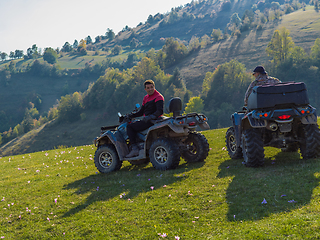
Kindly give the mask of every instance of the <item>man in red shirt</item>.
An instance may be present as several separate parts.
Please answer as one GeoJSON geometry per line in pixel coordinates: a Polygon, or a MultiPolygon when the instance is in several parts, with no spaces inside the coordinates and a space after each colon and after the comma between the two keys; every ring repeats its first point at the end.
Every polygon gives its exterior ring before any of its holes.
{"type": "Polygon", "coordinates": [[[144,83],[145,90],[147,94],[143,99],[142,106],[138,112],[129,116],[133,118],[137,117],[144,116],[142,120],[136,121],[132,123],[127,125],[127,132],[132,148],[131,152],[125,157],[128,158],[134,157],[139,155],[139,150],[138,146],[136,142],[137,133],[146,129],[147,129],[154,124],[150,120],[155,120],[159,118],[163,114],[164,98],[155,88],[155,83],[151,80],[146,80],[144,83]]]}

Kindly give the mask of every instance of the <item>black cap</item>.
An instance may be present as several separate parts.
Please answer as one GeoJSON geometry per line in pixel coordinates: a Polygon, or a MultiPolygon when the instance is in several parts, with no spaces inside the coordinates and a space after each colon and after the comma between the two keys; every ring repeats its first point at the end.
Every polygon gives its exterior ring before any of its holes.
{"type": "Polygon", "coordinates": [[[263,74],[267,74],[267,73],[264,68],[263,66],[257,66],[253,71],[253,73],[257,73],[256,72],[263,74]]]}

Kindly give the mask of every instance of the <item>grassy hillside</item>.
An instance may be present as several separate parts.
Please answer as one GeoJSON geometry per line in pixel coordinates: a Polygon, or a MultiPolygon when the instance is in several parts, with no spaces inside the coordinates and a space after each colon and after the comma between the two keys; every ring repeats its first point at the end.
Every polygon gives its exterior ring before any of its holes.
{"type": "Polygon", "coordinates": [[[253,30],[244,33],[238,38],[233,37],[215,44],[196,53],[190,56],[184,61],[178,65],[182,76],[186,82],[187,88],[192,90],[195,94],[200,92],[205,75],[208,71],[213,72],[217,66],[233,59],[235,59],[244,64],[248,71],[252,71],[256,65],[265,65],[271,60],[267,55],[265,50],[272,37],[275,30],[285,26],[290,31],[290,35],[296,46],[300,46],[307,52],[309,52],[316,39],[320,37],[320,15],[311,6],[305,10],[307,11],[300,10],[283,16],[281,21],[277,24],[266,25],[264,29],[259,31],[253,30]]]}
{"type": "Polygon", "coordinates": [[[112,125],[118,124],[118,119],[116,113],[114,116],[102,111],[91,111],[85,113],[85,120],[80,120],[72,124],[64,123],[59,123],[56,121],[51,121],[39,128],[31,131],[20,137],[16,138],[4,145],[0,147],[0,156],[15,155],[25,153],[30,153],[44,150],[48,150],[56,148],[76,146],[90,144],[92,144],[95,137],[99,136],[101,126],[112,125]]]}
{"type": "Polygon", "coordinates": [[[204,163],[187,164],[182,160],[177,169],[162,172],[154,169],[151,165],[136,167],[126,162],[120,170],[107,175],[98,174],[92,159],[96,149],[91,145],[0,158],[0,184],[1,188],[0,237],[6,239],[103,239],[251,239],[316,239],[320,237],[319,209],[320,193],[319,181],[320,171],[319,159],[303,161],[298,154],[282,153],[272,148],[267,148],[265,166],[261,168],[247,168],[242,165],[240,160],[230,160],[225,149],[224,136],[226,129],[219,129],[203,132],[209,140],[210,148],[209,156],[204,163]]]}

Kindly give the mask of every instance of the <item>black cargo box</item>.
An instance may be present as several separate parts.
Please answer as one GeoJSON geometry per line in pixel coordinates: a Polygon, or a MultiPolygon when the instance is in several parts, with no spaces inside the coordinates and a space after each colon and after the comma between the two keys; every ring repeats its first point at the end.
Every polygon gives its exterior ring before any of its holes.
{"type": "Polygon", "coordinates": [[[289,82],[285,83],[281,83],[274,85],[270,85],[258,86],[254,87],[252,92],[249,96],[247,106],[249,110],[264,108],[271,108],[277,105],[290,104],[301,105],[305,105],[309,104],[309,100],[305,83],[301,82],[289,82]]]}

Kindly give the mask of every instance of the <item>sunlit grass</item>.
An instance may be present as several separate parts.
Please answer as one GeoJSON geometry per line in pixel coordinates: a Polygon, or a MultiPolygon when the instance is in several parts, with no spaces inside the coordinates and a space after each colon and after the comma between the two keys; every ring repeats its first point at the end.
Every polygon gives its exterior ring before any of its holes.
{"type": "Polygon", "coordinates": [[[165,235],[167,239],[224,239],[277,239],[281,238],[306,239],[320,238],[319,212],[320,190],[319,185],[320,167],[318,159],[303,161],[297,153],[287,154],[273,148],[267,148],[265,166],[261,168],[247,168],[242,165],[242,160],[231,160],[225,150],[224,135],[227,129],[218,129],[204,132],[209,141],[211,150],[205,163],[187,164],[182,160],[177,169],[163,172],[154,169],[151,165],[135,167],[126,162],[120,170],[107,175],[99,174],[94,166],[93,159],[95,148],[90,145],[0,158],[0,184],[1,188],[0,217],[1,221],[0,236],[6,239],[59,239],[63,237],[67,239],[162,239],[165,235]],[[262,205],[264,198],[267,203],[262,205]]]}

